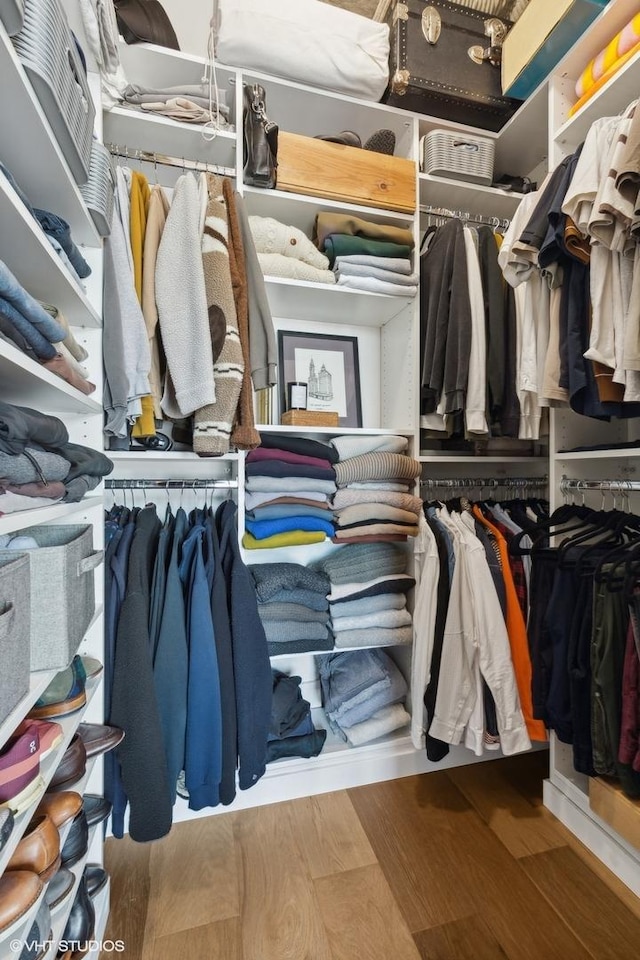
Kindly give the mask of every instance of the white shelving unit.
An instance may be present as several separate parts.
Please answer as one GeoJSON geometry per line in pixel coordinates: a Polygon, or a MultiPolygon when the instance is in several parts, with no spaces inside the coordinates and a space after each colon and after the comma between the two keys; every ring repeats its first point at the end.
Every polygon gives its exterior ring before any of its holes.
{"type": "Polygon", "coordinates": [[[419,173],[420,203],[457,210],[463,210],[473,214],[485,214],[488,209],[492,210],[492,215],[499,219],[512,217],[524,194],[449,178],[419,173]]]}
{"type": "MultiPolygon", "coordinates": [[[[3,26],[0,23],[0,115],[5,133],[0,143],[0,161],[7,167],[32,205],[56,213],[69,223],[73,237],[92,270],[92,275],[81,283],[62,263],[15,190],[0,175],[0,257],[32,297],[56,306],[67,320],[77,341],[87,348],[90,356],[84,363],[97,390],[88,397],[4,341],[0,342],[0,399],[24,405],[62,419],[72,440],[97,450],[102,450],[102,362],[101,351],[102,299],[102,243],[79,188],[3,26]]],[[[44,791],[82,719],[99,721],[102,717],[102,675],[86,683],[87,704],[80,710],[57,719],[64,731],[61,744],[40,763],[41,790],[29,808],[16,817],[13,829],[0,854],[0,875],[18,844],[44,791]]],[[[76,504],[61,502],[0,517],[0,534],[29,529],[38,524],[89,524],[92,528],[94,549],[103,547],[103,497],[100,488],[76,504]]],[[[0,750],[47,687],[57,671],[32,672],[28,692],[0,725],[0,750]]],[[[97,608],[79,650],[103,660],[103,579],[101,567],[93,575],[97,608]]],[[[54,918],[54,938],[61,936],[75,896],[73,892],[54,918]]],[[[101,789],[99,764],[88,763],[86,777],[74,787],[82,793],[91,775],[94,793],[101,789]]],[[[24,915],[23,937],[28,937],[38,904],[24,915]]],[[[94,830],[96,840],[90,848],[91,860],[101,860],[99,830],[94,830]]],[[[5,939],[0,937],[0,957],[14,957],[5,939]]],[[[108,888],[100,903],[101,923],[108,912],[108,888]]],[[[81,861],[74,869],[78,883],[85,863],[81,861]]],[[[55,958],[58,943],[47,954],[55,958]]],[[[102,129],[98,116],[97,133],[102,129]]]]}

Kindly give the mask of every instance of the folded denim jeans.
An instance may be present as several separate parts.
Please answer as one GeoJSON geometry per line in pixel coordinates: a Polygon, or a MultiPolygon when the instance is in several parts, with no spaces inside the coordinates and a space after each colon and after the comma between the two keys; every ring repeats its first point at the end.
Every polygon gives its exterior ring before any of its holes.
{"type": "Polygon", "coordinates": [[[45,233],[53,237],[60,244],[80,278],[84,279],[91,274],[91,269],[80,253],[71,236],[71,231],[68,223],[56,214],[34,207],[34,213],[45,233]]]}
{"type": "Polygon", "coordinates": [[[57,352],[52,343],[18,310],[8,301],[0,296],[0,314],[3,330],[7,325],[15,330],[17,335],[25,340],[39,361],[47,361],[53,359],[57,352]]]}
{"type": "Polygon", "coordinates": [[[41,334],[51,343],[61,342],[66,336],[66,332],[43,308],[38,301],[24,289],[3,261],[0,261],[0,298],[9,303],[38,329],[41,334]]]}
{"type": "Polygon", "coordinates": [[[343,702],[350,701],[376,683],[381,683],[385,686],[390,686],[390,673],[387,663],[388,659],[377,650],[364,650],[330,655],[319,659],[318,664],[323,696],[323,704],[328,714],[338,710],[343,702]]]}

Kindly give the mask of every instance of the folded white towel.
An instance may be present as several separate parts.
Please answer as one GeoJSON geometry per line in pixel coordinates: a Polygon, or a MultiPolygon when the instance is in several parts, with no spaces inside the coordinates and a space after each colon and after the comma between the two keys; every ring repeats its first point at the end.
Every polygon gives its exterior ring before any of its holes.
{"type": "Polygon", "coordinates": [[[386,269],[380,266],[364,265],[343,263],[339,265],[334,265],[334,270],[338,277],[369,277],[378,279],[386,282],[398,284],[402,286],[416,286],[419,280],[419,276],[416,272],[408,275],[386,269]]]}
{"type": "Polygon", "coordinates": [[[415,296],[417,292],[417,286],[403,286],[400,284],[387,282],[373,277],[338,276],[338,285],[351,289],[355,289],[367,291],[373,293],[405,297],[410,298],[415,296]]]}
{"type": "Polygon", "coordinates": [[[333,272],[329,270],[322,270],[308,264],[301,260],[293,259],[277,253],[264,253],[258,252],[257,256],[263,273],[266,277],[274,277],[330,284],[336,284],[336,278],[333,272]]]}
{"type": "Polygon", "coordinates": [[[354,254],[346,256],[340,256],[336,258],[335,265],[339,267],[344,264],[355,264],[376,267],[397,273],[407,275],[412,274],[412,266],[410,258],[390,258],[361,254],[354,254]]]}

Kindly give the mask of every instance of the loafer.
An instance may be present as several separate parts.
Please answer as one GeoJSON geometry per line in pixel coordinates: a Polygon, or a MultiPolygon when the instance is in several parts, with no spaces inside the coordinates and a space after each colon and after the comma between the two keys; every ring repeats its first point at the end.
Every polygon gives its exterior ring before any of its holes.
{"type": "Polygon", "coordinates": [[[32,871],[7,871],[0,878],[0,936],[3,940],[18,930],[25,922],[25,916],[38,900],[44,888],[43,882],[32,871]]]}
{"type": "Polygon", "coordinates": [[[38,733],[41,760],[45,759],[54,750],[60,745],[63,739],[63,732],[62,727],[58,723],[50,721],[31,719],[28,718],[22,721],[14,733],[14,736],[20,736],[31,731],[38,733]]]}
{"type": "Polygon", "coordinates": [[[112,804],[102,796],[90,794],[85,794],[83,798],[83,808],[89,828],[107,819],[111,812],[112,804]]]}
{"type": "Polygon", "coordinates": [[[104,868],[96,864],[89,864],[85,867],[84,876],[89,896],[93,899],[105,886],[108,879],[108,875],[104,868]]]}
{"type": "Polygon", "coordinates": [[[36,810],[35,815],[47,815],[59,830],[74,819],[83,807],[83,799],[79,793],[72,791],[60,791],[62,792],[46,793],[36,810]]]}
{"type": "Polygon", "coordinates": [[[51,779],[48,790],[52,792],[66,791],[76,783],[84,776],[86,769],[86,753],[83,741],[77,733],[71,741],[51,779]]]}
{"type": "Polygon", "coordinates": [[[75,882],[75,876],[71,871],[65,867],[61,867],[54,875],[48,884],[45,893],[45,900],[51,912],[54,912],[61,907],[70,894],[75,882]]]}
{"type": "Polygon", "coordinates": [[[352,131],[346,130],[337,134],[325,135],[318,135],[314,138],[330,142],[338,143],[344,145],[358,148],[362,148],[362,141],[358,134],[352,131]]]}
{"type": "Polygon", "coordinates": [[[83,707],[86,703],[86,694],[85,690],[86,676],[82,658],[76,654],[68,668],[57,674],[29,713],[30,718],[43,719],[68,715],[83,707]]]}
{"type": "Polygon", "coordinates": [[[61,865],[67,868],[70,868],[86,855],[88,849],[89,831],[87,820],[83,810],[74,818],[68,833],[61,852],[61,865]]]}
{"type": "Polygon", "coordinates": [[[122,729],[113,726],[87,723],[80,723],[78,727],[77,732],[84,744],[87,758],[103,754],[115,748],[124,739],[125,733],[122,729]]]}
{"type": "Polygon", "coordinates": [[[19,956],[19,960],[39,960],[46,956],[49,946],[49,942],[52,938],[52,926],[50,909],[44,897],[24,943],[23,948],[19,956]]]}
{"type": "Polygon", "coordinates": [[[37,731],[31,729],[15,737],[11,737],[0,753],[0,804],[9,806],[14,812],[22,812],[31,802],[40,772],[40,743],[37,731]]]}
{"type": "Polygon", "coordinates": [[[2,808],[0,811],[0,851],[2,850],[10,836],[14,825],[14,817],[12,811],[7,808],[2,808]]]}
{"type": "Polygon", "coordinates": [[[87,680],[95,679],[97,677],[103,672],[103,664],[97,659],[83,654],[81,658],[87,680]]]}
{"type": "Polygon", "coordinates": [[[58,869],[60,865],[60,839],[58,831],[51,819],[47,815],[36,817],[31,821],[19,842],[7,866],[7,871],[21,871],[30,870],[44,882],[48,881],[58,869]]]}
{"type": "MultiPolygon", "coordinates": [[[[92,939],[95,931],[95,912],[92,900],[88,893],[84,875],[80,881],[74,902],[72,906],[63,935],[62,940],[82,944],[92,939]]],[[[76,954],[68,953],[62,956],[71,956],[76,954]]]]}

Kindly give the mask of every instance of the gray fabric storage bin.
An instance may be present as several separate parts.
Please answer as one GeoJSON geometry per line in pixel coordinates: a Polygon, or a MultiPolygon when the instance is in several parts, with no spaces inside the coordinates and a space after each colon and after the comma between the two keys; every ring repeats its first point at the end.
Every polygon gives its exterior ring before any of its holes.
{"type": "MultiPolygon", "coordinates": [[[[16,535],[31,537],[38,543],[38,548],[26,549],[30,562],[31,670],[53,669],[62,670],[69,664],[75,654],[93,616],[95,608],[95,589],[93,571],[103,559],[102,550],[93,551],[92,527],[88,525],[43,525],[30,527],[16,535]]],[[[11,556],[12,551],[2,550],[0,558],[11,556]]]]}
{"type": "Polygon", "coordinates": [[[7,556],[0,557],[0,722],[1,724],[27,693],[29,688],[30,598],[29,558],[25,553],[16,551],[3,551],[7,556]]]}

